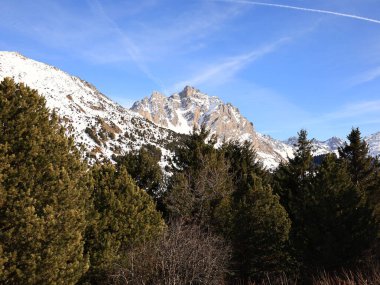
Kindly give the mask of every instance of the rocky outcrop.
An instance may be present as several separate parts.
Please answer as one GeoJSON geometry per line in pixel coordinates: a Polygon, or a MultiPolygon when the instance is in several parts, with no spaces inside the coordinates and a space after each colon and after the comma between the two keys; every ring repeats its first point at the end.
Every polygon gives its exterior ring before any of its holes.
{"type": "Polygon", "coordinates": [[[229,140],[235,138],[240,138],[249,140],[257,144],[256,134],[252,123],[240,114],[238,109],[229,103],[225,104],[217,97],[211,97],[190,86],[186,86],[183,91],[167,97],[157,92],[153,93],[150,98],[146,98],[137,102],[132,106],[131,110],[138,113],[147,119],[162,127],[168,128],[174,131],[187,134],[191,132],[193,127],[198,128],[204,124],[210,130],[212,134],[216,134],[220,140],[229,140]]]}
{"type": "Polygon", "coordinates": [[[159,126],[167,128],[177,132],[187,134],[191,133],[194,127],[198,128],[202,125],[206,126],[210,133],[216,135],[219,143],[231,140],[246,141],[250,141],[257,152],[259,157],[268,168],[274,168],[282,161],[287,159],[288,155],[292,154],[292,148],[279,141],[277,141],[268,136],[264,136],[256,132],[253,124],[248,119],[241,115],[238,109],[230,103],[224,103],[217,97],[213,96],[209,96],[190,86],[186,86],[182,91],[167,97],[155,91],[150,97],[137,102],[132,106],[131,110],[138,113],[159,126]]]}

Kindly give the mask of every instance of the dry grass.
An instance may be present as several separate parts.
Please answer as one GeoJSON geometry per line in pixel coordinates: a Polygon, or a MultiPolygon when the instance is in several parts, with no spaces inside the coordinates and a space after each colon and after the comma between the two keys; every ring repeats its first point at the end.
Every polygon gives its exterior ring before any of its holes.
{"type": "Polygon", "coordinates": [[[344,271],[340,274],[336,273],[334,274],[330,274],[324,273],[319,276],[315,278],[313,284],[318,285],[358,285],[356,284],[365,285],[371,285],[380,284],[380,268],[379,264],[373,266],[373,267],[366,271],[344,271]]]}
{"type": "Polygon", "coordinates": [[[331,273],[324,272],[317,274],[313,277],[311,282],[302,282],[295,279],[290,278],[284,274],[274,277],[267,276],[263,280],[259,281],[246,283],[237,281],[232,284],[235,285],[295,285],[299,284],[322,285],[380,285],[380,263],[374,263],[365,270],[358,270],[354,271],[350,270],[345,270],[341,272],[331,273]]]}

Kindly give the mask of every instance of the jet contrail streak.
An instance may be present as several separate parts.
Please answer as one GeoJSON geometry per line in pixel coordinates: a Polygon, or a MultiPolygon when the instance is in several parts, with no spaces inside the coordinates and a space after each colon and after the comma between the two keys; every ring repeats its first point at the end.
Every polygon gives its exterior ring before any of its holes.
{"type": "Polygon", "coordinates": [[[329,14],[337,16],[345,17],[354,19],[361,20],[378,24],[380,24],[380,20],[373,19],[349,14],[341,13],[325,10],[314,9],[301,7],[278,4],[275,4],[259,2],[243,0],[214,0],[212,1],[223,2],[239,3],[244,4],[257,5],[273,7],[289,9],[318,13],[329,14]]]}

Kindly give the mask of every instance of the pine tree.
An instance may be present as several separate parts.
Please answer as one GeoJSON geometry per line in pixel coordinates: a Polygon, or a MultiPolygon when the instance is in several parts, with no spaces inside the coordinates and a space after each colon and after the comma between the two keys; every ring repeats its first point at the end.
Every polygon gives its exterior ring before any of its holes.
{"type": "Polygon", "coordinates": [[[352,183],[365,195],[367,201],[373,210],[373,214],[376,221],[376,227],[378,231],[378,236],[377,247],[380,248],[380,193],[380,167],[379,158],[370,157],[367,143],[362,139],[360,130],[357,128],[353,128],[347,138],[349,143],[345,143],[339,150],[340,159],[343,164],[347,164],[352,183]]]}
{"type": "Polygon", "coordinates": [[[306,130],[302,130],[297,134],[299,135],[296,147],[294,158],[290,158],[288,163],[281,163],[274,175],[274,186],[275,192],[279,194],[281,198],[281,202],[293,220],[296,218],[297,212],[302,210],[302,205],[304,200],[307,195],[309,184],[315,172],[315,168],[313,163],[312,148],[311,141],[307,139],[307,134],[306,130]]]}
{"type": "Polygon", "coordinates": [[[286,210],[292,223],[292,227],[290,233],[290,242],[295,252],[293,254],[297,260],[302,261],[305,248],[305,242],[304,238],[305,234],[305,225],[307,222],[304,215],[307,207],[307,202],[310,197],[311,184],[315,173],[315,167],[313,163],[312,148],[311,141],[307,139],[307,134],[306,130],[301,130],[298,134],[298,140],[296,146],[296,150],[294,158],[290,158],[288,163],[281,163],[279,167],[274,174],[273,185],[274,192],[280,196],[280,201],[286,210]]]}
{"type": "Polygon", "coordinates": [[[197,169],[197,167],[201,166],[204,160],[207,155],[216,151],[214,147],[216,143],[216,139],[215,136],[210,136],[210,130],[209,132],[203,124],[200,130],[198,130],[194,127],[192,134],[183,138],[178,144],[175,149],[175,156],[173,157],[174,165],[174,169],[179,170],[183,170],[188,168],[197,169]]]}
{"type": "Polygon", "coordinates": [[[284,272],[289,263],[286,247],[287,247],[291,223],[285,209],[281,206],[278,196],[273,194],[270,186],[263,186],[260,178],[256,177],[251,189],[234,205],[235,214],[233,220],[233,230],[232,237],[234,252],[234,265],[238,272],[239,276],[245,280],[259,279],[264,277],[266,273],[284,272]]]}
{"type": "Polygon", "coordinates": [[[359,188],[364,191],[370,187],[375,183],[374,178],[374,159],[369,156],[369,151],[367,143],[361,138],[361,132],[357,127],[356,129],[352,128],[351,133],[347,137],[349,143],[345,143],[343,147],[339,148],[339,155],[342,160],[347,162],[352,182],[359,188]]]}
{"type": "Polygon", "coordinates": [[[131,176],[136,182],[137,186],[146,191],[150,195],[154,198],[157,199],[162,195],[163,173],[161,168],[159,164],[161,157],[161,153],[160,149],[156,148],[152,145],[142,146],[138,152],[130,152],[123,156],[115,157],[114,159],[117,163],[118,167],[125,167],[128,172],[131,176]]]}
{"type": "MultiPolygon", "coordinates": [[[[378,239],[380,239],[380,158],[378,156],[374,161],[374,182],[371,186],[368,192],[368,196],[369,204],[373,207],[374,211],[374,215],[379,229],[378,232],[378,239]]],[[[380,254],[380,240],[378,242],[379,252],[380,254]]]]}
{"type": "Polygon", "coordinates": [[[263,181],[264,184],[268,183],[270,178],[268,172],[264,169],[262,164],[258,161],[256,153],[253,149],[251,143],[247,141],[242,143],[235,141],[231,141],[227,143],[224,143],[221,149],[227,161],[229,168],[229,173],[232,178],[233,176],[233,182],[235,190],[233,195],[235,200],[239,200],[246,192],[250,191],[253,186],[255,181],[255,177],[260,177],[263,181]]]}
{"type": "Polygon", "coordinates": [[[86,207],[88,196],[84,183],[86,179],[85,167],[71,139],[65,138],[65,130],[58,125],[56,116],[50,115],[43,98],[23,84],[16,84],[12,79],[6,78],[0,84],[0,189],[1,193],[0,212],[0,284],[75,284],[88,268],[88,262],[83,252],[84,240],[84,233],[86,225],[86,207]]]}
{"type": "Polygon", "coordinates": [[[228,204],[232,190],[232,186],[228,171],[228,167],[226,163],[222,152],[214,148],[215,141],[205,142],[209,134],[203,127],[199,132],[195,132],[186,139],[183,144],[178,147],[176,151],[176,155],[174,159],[177,170],[172,177],[166,195],[165,193],[164,202],[171,216],[184,218],[202,225],[211,225],[216,222],[215,217],[218,214],[221,219],[220,212],[228,204]]]}
{"type": "Polygon", "coordinates": [[[361,191],[351,182],[350,175],[346,164],[339,163],[334,154],[331,154],[326,156],[318,170],[316,175],[312,183],[311,194],[309,198],[305,203],[306,204],[304,215],[305,222],[304,241],[306,245],[304,255],[304,260],[308,267],[330,270],[339,268],[356,260],[360,255],[374,240],[376,233],[374,222],[371,211],[365,202],[365,197],[361,191]]]}
{"type": "Polygon", "coordinates": [[[117,170],[112,164],[94,165],[91,172],[93,189],[92,196],[94,212],[93,214],[94,220],[92,224],[87,231],[87,240],[86,249],[90,255],[91,268],[86,280],[91,280],[91,284],[99,284],[106,275],[105,271],[109,270],[121,257],[126,249],[132,246],[148,240],[158,235],[164,229],[164,224],[160,214],[156,211],[154,203],[147,193],[137,187],[132,179],[124,168],[117,170]]]}

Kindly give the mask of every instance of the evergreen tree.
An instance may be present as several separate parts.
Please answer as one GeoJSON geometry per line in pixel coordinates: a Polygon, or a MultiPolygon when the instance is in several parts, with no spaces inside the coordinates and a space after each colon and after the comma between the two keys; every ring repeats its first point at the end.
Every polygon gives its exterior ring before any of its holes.
{"type": "Polygon", "coordinates": [[[379,255],[380,253],[380,161],[379,157],[378,157],[374,159],[374,182],[371,186],[368,192],[369,192],[368,196],[369,204],[373,207],[374,211],[374,215],[378,226],[378,241],[379,255]]]}
{"type": "Polygon", "coordinates": [[[177,148],[174,159],[177,170],[172,177],[166,194],[164,200],[166,206],[172,216],[192,220],[197,223],[203,225],[212,225],[218,221],[214,218],[217,215],[222,218],[220,211],[224,211],[225,207],[229,202],[230,195],[232,191],[232,186],[228,171],[228,167],[225,161],[223,153],[214,148],[215,141],[205,142],[209,134],[203,127],[199,132],[195,131],[193,134],[186,138],[182,145],[177,148]]]}
{"type": "Polygon", "coordinates": [[[374,159],[369,156],[369,151],[367,143],[361,138],[361,134],[358,128],[354,129],[353,127],[350,134],[347,137],[349,143],[345,143],[343,147],[339,148],[339,155],[342,160],[347,162],[348,167],[350,174],[352,182],[359,188],[364,191],[368,190],[375,182],[374,159]]]}
{"type": "Polygon", "coordinates": [[[304,241],[306,245],[304,255],[304,260],[308,267],[331,270],[336,269],[348,264],[358,258],[363,251],[368,248],[371,242],[373,242],[376,232],[372,215],[371,210],[367,207],[363,193],[351,182],[349,172],[346,165],[338,162],[335,155],[331,154],[326,156],[313,180],[313,184],[310,197],[305,203],[306,205],[304,214],[305,224],[304,241]]]}
{"type": "Polygon", "coordinates": [[[128,172],[131,176],[136,182],[137,186],[144,190],[153,197],[157,199],[162,195],[161,190],[163,182],[163,174],[159,162],[161,158],[161,153],[160,149],[156,148],[152,145],[142,146],[138,152],[130,152],[123,156],[116,157],[113,159],[117,162],[118,168],[125,167],[128,172]]]}
{"type": "Polygon", "coordinates": [[[312,182],[315,172],[315,168],[313,163],[312,148],[311,141],[307,139],[307,134],[306,130],[301,130],[298,134],[298,139],[294,158],[290,158],[288,163],[281,163],[280,165],[274,174],[273,185],[274,192],[280,196],[280,201],[286,210],[292,223],[292,227],[290,233],[290,241],[294,251],[294,254],[297,260],[302,261],[306,245],[304,240],[305,232],[305,225],[307,222],[304,215],[307,209],[307,202],[310,197],[310,193],[312,182]]]}
{"type": "Polygon", "coordinates": [[[380,165],[379,158],[370,157],[367,143],[362,139],[360,130],[357,128],[353,128],[347,138],[349,143],[345,143],[343,147],[339,148],[339,154],[342,163],[347,164],[352,183],[360,190],[373,210],[373,214],[376,221],[376,226],[378,233],[377,248],[380,248],[380,165]]]}
{"type": "Polygon", "coordinates": [[[173,158],[173,168],[176,170],[181,171],[188,168],[196,169],[203,164],[206,156],[211,153],[215,153],[216,149],[215,148],[216,140],[215,136],[210,136],[210,132],[209,132],[204,125],[198,130],[194,127],[192,134],[189,136],[183,137],[181,141],[178,144],[175,149],[175,155],[173,158]]]}
{"type": "Polygon", "coordinates": [[[258,161],[257,156],[250,142],[246,141],[242,143],[235,141],[231,141],[222,145],[222,150],[226,159],[228,163],[230,176],[233,177],[234,191],[234,196],[235,200],[239,200],[246,193],[251,190],[253,186],[255,181],[255,177],[260,177],[263,181],[264,185],[269,182],[270,177],[267,171],[263,168],[262,164],[258,161]]]}
{"type": "Polygon", "coordinates": [[[246,279],[259,279],[268,273],[281,272],[289,265],[288,259],[287,248],[290,226],[290,221],[284,208],[280,205],[278,196],[273,194],[271,188],[268,184],[270,180],[269,174],[257,160],[257,156],[250,143],[229,142],[222,145],[222,151],[227,161],[229,168],[229,174],[232,178],[233,186],[232,200],[230,206],[230,211],[224,208],[225,221],[230,222],[224,225],[224,234],[227,238],[231,239],[234,251],[233,267],[239,277],[246,279]]]}
{"type": "Polygon", "coordinates": [[[132,246],[155,237],[163,230],[164,224],[160,214],[155,209],[155,205],[151,198],[148,194],[137,187],[132,179],[124,168],[117,170],[112,164],[105,164],[103,165],[95,165],[92,170],[92,198],[94,211],[93,215],[94,219],[92,224],[87,231],[87,240],[86,249],[90,255],[91,268],[87,278],[93,284],[99,284],[106,275],[105,271],[110,269],[122,256],[123,251],[132,246]]]}
{"type": "Polygon", "coordinates": [[[86,224],[86,207],[88,196],[84,184],[86,180],[85,167],[71,139],[66,139],[64,129],[58,126],[56,115],[51,116],[45,105],[45,100],[37,94],[37,91],[30,89],[23,84],[16,84],[11,78],[6,78],[0,84],[0,189],[1,193],[0,204],[0,284],[75,284],[88,268],[87,258],[83,255],[84,235],[86,224]]]}
{"type": "Polygon", "coordinates": [[[251,189],[243,195],[238,203],[234,206],[235,212],[233,220],[233,232],[232,236],[234,252],[234,266],[238,271],[238,275],[245,280],[250,280],[263,278],[266,274],[284,272],[289,264],[289,259],[286,248],[288,243],[289,233],[291,224],[285,209],[281,206],[278,196],[273,194],[270,186],[263,186],[260,178],[256,177],[251,189]]]}
{"type": "Polygon", "coordinates": [[[305,189],[310,183],[310,178],[313,177],[314,172],[314,168],[312,152],[312,146],[311,141],[307,139],[307,134],[306,130],[301,130],[298,134],[298,140],[296,146],[296,151],[293,158],[289,158],[289,163],[281,163],[274,176],[275,178],[275,191],[280,195],[282,204],[283,204],[289,213],[292,207],[297,207],[299,200],[302,200],[306,190],[305,189]]]}

